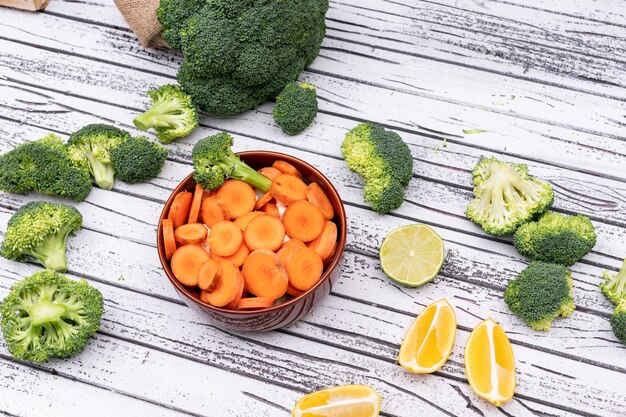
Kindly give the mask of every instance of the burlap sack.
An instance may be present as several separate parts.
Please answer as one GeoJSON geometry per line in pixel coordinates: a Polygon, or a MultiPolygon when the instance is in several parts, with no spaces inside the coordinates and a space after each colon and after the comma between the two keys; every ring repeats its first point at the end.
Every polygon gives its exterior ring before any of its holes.
{"type": "Polygon", "coordinates": [[[156,10],[159,5],[159,0],[114,0],[115,4],[122,14],[132,30],[136,35],[143,46],[148,48],[153,47],[169,47],[169,45],[165,42],[161,36],[161,27],[156,15],[156,10]]]}

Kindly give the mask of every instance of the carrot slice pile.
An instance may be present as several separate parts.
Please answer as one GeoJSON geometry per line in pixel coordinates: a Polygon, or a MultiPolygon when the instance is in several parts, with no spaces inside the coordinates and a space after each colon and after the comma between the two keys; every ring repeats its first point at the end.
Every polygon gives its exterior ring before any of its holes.
{"type": "Polygon", "coordinates": [[[277,255],[270,251],[261,249],[253,252],[246,258],[242,270],[247,291],[258,297],[267,297],[275,300],[281,297],[286,293],[288,284],[288,279],[280,268],[279,260],[277,255]]]}
{"type": "Polygon", "coordinates": [[[324,192],[318,184],[313,182],[308,185],[306,194],[307,200],[315,205],[320,209],[326,220],[331,220],[334,216],[334,210],[330,201],[324,192]]]}
{"type": "Polygon", "coordinates": [[[190,209],[192,203],[193,193],[186,191],[184,191],[177,194],[171,204],[169,211],[168,218],[172,220],[174,229],[182,225],[186,223],[189,215],[190,209]]]}
{"type": "Polygon", "coordinates": [[[212,195],[202,201],[201,206],[201,214],[203,223],[209,227],[212,227],[215,223],[229,219],[225,212],[221,199],[217,195],[212,195]]]}
{"type": "Polygon", "coordinates": [[[285,228],[279,219],[267,214],[263,214],[256,217],[249,222],[245,230],[244,235],[245,242],[249,249],[253,251],[257,249],[267,249],[271,251],[275,251],[279,249],[284,240],[285,232],[285,228]]]}
{"type": "Polygon", "coordinates": [[[256,194],[253,188],[248,184],[242,181],[229,179],[225,181],[223,185],[218,190],[216,195],[221,199],[225,208],[225,211],[231,219],[235,219],[244,214],[253,210],[256,203],[256,194]]]}
{"type": "Polygon", "coordinates": [[[317,238],[323,231],[325,224],[324,216],[318,207],[307,201],[298,201],[287,207],[283,217],[283,222],[286,233],[290,238],[302,240],[304,242],[309,242],[317,238]]]}
{"type": "Polygon", "coordinates": [[[204,190],[202,186],[198,184],[196,184],[190,209],[188,219],[188,223],[195,223],[198,221],[201,205],[204,190]]]}
{"type": "Polygon", "coordinates": [[[171,259],[171,268],[174,275],[181,283],[187,286],[198,286],[199,272],[203,263],[210,259],[209,254],[201,247],[197,245],[184,245],[176,250],[171,259]]]}
{"type": "Polygon", "coordinates": [[[283,204],[288,205],[300,200],[306,200],[307,186],[299,177],[287,174],[282,174],[274,179],[270,187],[270,192],[275,199],[283,204]]]}
{"type": "Polygon", "coordinates": [[[166,259],[170,260],[177,248],[175,238],[173,223],[171,219],[165,219],[162,221],[163,239],[166,259]]]}
{"type": "Polygon", "coordinates": [[[232,222],[228,221],[220,221],[222,222],[215,223],[209,232],[208,241],[211,253],[221,256],[230,256],[235,254],[242,244],[243,238],[241,230],[232,222]]]}
{"type": "Polygon", "coordinates": [[[323,272],[323,262],[321,257],[313,250],[309,248],[300,248],[292,255],[287,264],[286,268],[289,278],[289,283],[295,288],[302,291],[306,291],[315,285],[320,279],[323,272]]]}
{"type": "Polygon", "coordinates": [[[338,232],[336,224],[330,221],[326,221],[324,228],[321,234],[315,239],[307,243],[307,246],[315,251],[324,261],[328,259],[332,254],[336,244],[337,240],[338,232]]]}
{"type": "Polygon", "coordinates": [[[205,226],[199,223],[188,223],[181,226],[175,229],[174,233],[176,242],[180,243],[181,245],[192,244],[199,244],[204,242],[206,238],[207,234],[207,230],[205,226]]]}

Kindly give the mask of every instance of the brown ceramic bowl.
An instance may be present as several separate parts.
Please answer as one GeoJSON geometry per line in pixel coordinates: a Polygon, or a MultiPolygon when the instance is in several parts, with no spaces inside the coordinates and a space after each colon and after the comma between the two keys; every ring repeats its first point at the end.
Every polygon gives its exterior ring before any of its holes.
{"type": "Polygon", "coordinates": [[[271,308],[247,311],[236,311],[215,307],[201,301],[197,292],[181,284],[174,276],[165,255],[162,233],[162,221],[168,212],[175,195],[184,190],[193,191],[195,184],[193,173],[186,177],[176,188],[168,199],[160,217],[157,236],[157,248],[161,264],[168,278],[182,300],[190,307],[207,318],[209,322],[216,326],[227,330],[244,331],[266,331],[275,329],[285,326],[302,318],[307,314],[330,293],[333,284],[340,273],[340,264],[342,260],[346,241],[346,220],[345,211],[339,195],[328,179],[311,165],[297,158],[277,152],[261,151],[248,151],[238,153],[241,159],[253,168],[258,169],[267,166],[271,166],[275,160],[283,160],[295,166],[301,173],[306,183],[317,182],[327,195],[335,211],[334,221],[338,228],[338,238],[337,249],[326,265],[325,271],[320,280],[315,286],[303,294],[271,308]]]}

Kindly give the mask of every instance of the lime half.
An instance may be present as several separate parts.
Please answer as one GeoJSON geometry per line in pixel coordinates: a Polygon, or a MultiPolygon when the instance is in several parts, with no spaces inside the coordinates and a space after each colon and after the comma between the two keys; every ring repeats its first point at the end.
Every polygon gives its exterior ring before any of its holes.
{"type": "Polygon", "coordinates": [[[392,279],[407,286],[416,287],[431,281],[439,272],[444,260],[444,249],[442,239],[428,226],[421,224],[414,224],[395,229],[388,234],[381,246],[379,255],[383,271],[392,279]]]}

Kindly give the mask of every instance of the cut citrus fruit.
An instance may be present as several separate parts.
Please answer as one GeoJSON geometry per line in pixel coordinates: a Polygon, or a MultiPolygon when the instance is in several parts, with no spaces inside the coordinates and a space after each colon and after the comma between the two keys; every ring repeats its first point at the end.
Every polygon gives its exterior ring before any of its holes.
{"type": "Polygon", "coordinates": [[[444,249],[442,239],[428,226],[421,224],[415,224],[397,228],[388,234],[380,248],[380,260],[383,271],[392,279],[404,285],[415,287],[422,285],[432,280],[438,273],[444,261],[444,249]]]}
{"type": "Polygon", "coordinates": [[[401,366],[411,372],[421,374],[434,372],[440,369],[448,358],[453,348],[456,334],[456,315],[447,300],[441,299],[427,306],[417,317],[405,335],[400,349],[398,361],[401,366]]]}
{"type": "Polygon", "coordinates": [[[465,351],[465,365],[468,382],[476,394],[495,405],[499,406],[508,401],[513,397],[516,384],[515,366],[512,348],[508,338],[502,327],[492,319],[487,319],[479,324],[470,334],[465,351]]]}
{"type": "Polygon", "coordinates": [[[297,402],[292,412],[292,417],[378,417],[380,410],[380,405],[381,397],[372,387],[361,385],[345,385],[322,390],[306,395],[297,402]]]}

